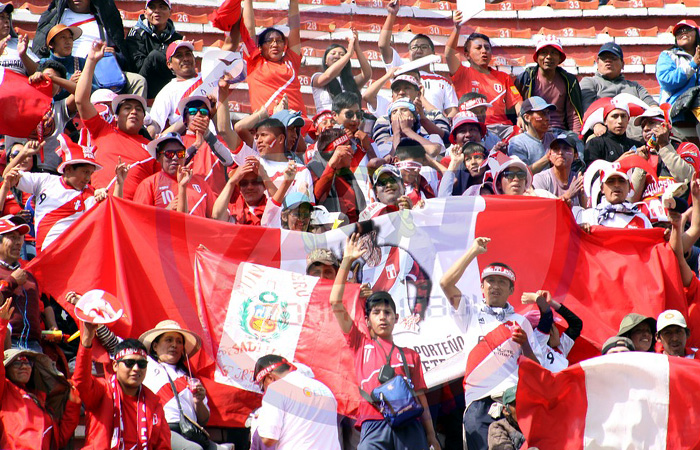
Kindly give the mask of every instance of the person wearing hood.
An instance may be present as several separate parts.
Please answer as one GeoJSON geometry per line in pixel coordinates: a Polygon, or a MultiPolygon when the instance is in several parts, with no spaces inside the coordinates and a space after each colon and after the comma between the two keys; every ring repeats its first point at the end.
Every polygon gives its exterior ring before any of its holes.
{"type": "Polygon", "coordinates": [[[655,352],[655,338],[657,326],[657,322],[654,318],[635,313],[631,313],[624,316],[620,324],[617,336],[629,338],[634,344],[635,351],[646,352],[655,352]]]}
{"type": "Polygon", "coordinates": [[[36,70],[38,57],[28,48],[29,44],[29,39],[27,35],[18,36],[14,29],[12,22],[12,13],[15,7],[9,2],[5,4],[0,3],[0,67],[6,68],[23,75],[32,75],[36,70]]]}
{"type": "MultiPolygon", "coordinates": [[[[46,450],[64,447],[72,437],[79,420],[81,400],[77,393],[57,370],[48,356],[30,350],[14,348],[4,351],[4,364],[0,368],[0,429],[5,430],[0,435],[0,448],[28,448],[46,450]]],[[[0,341],[4,341],[9,319],[13,314],[12,299],[8,298],[0,307],[0,341]]]]}
{"type": "Polygon", "coordinates": [[[174,76],[167,64],[166,57],[166,50],[170,43],[184,38],[177,32],[173,22],[170,18],[171,14],[171,5],[170,0],[148,0],[145,7],[144,11],[126,37],[126,46],[131,56],[133,65],[132,69],[144,77],[147,81],[149,99],[155,98],[158,93],[174,76]]]}
{"type": "MultiPolygon", "coordinates": [[[[695,21],[683,19],[673,27],[672,32],[674,36],[674,46],[660,54],[656,67],[656,78],[661,88],[660,101],[672,104],[685,92],[697,86],[700,82],[697,71],[700,66],[700,49],[698,45],[700,41],[700,32],[695,21]]],[[[695,117],[700,117],[700,110],[692,110],[695,117]]]]}
{"type": "Polygon", "coordinates": [[[509,157],[499,153],[496,157],[490,156],[488,165],[491,167],[490,172],[484,178],[484,182],[480,185],[474,185],[467,189],[463,195],[471,196],[476,195],[514,195],[518,196],[525,195],[529,191],[532,186],[533,176],[529,168],[521,159],[516,156],[509,157]]]}
{"type": "Polygon", "coordinates": [[[603,114],[604,124],[607,130],[603,135],[594,137],[587,142],[584,153],[584,161],[589,168],[593,161],[600,159],[610,162],[614,162],[631,149],[637,149],[644,145],[641,141],[633,140],[627,136],[627,129],[629,124],[630,114],[629,105],[612,100],[604,107],[603,114]]]}

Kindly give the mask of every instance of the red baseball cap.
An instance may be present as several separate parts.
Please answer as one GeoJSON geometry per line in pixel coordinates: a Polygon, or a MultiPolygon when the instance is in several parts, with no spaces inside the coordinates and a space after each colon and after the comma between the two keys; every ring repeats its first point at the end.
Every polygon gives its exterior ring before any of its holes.
{"type": "Polygon", "coordinates": [[[166,61],[170,61],[171,58],[178,48],[184,47],[189,48],[194,53],[194,47],[192,42],[190,41],[179,40],[171,43],[168,47],[166,53],[166,61]]]}
{"type": "Polygon", "coordinates": [[[698,30],[698,26],[696,22],[692,20],[689,19],[685,19],[680,21],[673,27],[672,34],[674,34],[675,35],[678,29],[684,26],[687,26],[696,30],[698,30]]]}
{"type": "Polygon", "coordinates": [[[537,56],[540,50],[547,47],[551,47],[559,51],[562,56],[560,63],[566,59],[566,55],[564,51],[561,43],[559,39],[555,38],[545,38],[538,41],[535,52],[533,54],[533,61],[537,63],[537,56]]]}

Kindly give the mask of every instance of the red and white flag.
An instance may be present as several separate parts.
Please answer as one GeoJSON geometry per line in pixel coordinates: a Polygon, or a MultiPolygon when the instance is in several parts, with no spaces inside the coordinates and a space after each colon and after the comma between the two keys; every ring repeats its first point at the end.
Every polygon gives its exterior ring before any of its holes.
{"type": "Polygon", "coordinates": [[[531,361],[521,358],[516,403],[518,422],[530,446],[543,450],[618,450],[622,449],[687,450],[700,449],[700,362],[683,358],[643,352],[626,352],[589,359],[557,373],[552,373],[531,361]]]}

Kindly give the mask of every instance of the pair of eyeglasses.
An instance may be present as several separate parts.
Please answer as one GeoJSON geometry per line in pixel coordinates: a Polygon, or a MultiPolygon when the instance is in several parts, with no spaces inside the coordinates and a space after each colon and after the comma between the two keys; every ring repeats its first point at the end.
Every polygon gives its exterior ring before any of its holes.
{"type": "Polygon", "coordinates": [[[310,219],[311,215],[310,213],[302,213],[298,210],[292,210],[291,212],[290,210],[290,215],[300,219],[310,219]]]}
{"type": "Polygon", "coordinates": [[[514,179],[525,180],[527,179],[527,174],[525,171],[519,170],[506,170],[503,174],[504,178],[505,178],[509,181],[513,181],[514,179]]]}
{"type": "Polygon", "coordinates": [[[10,153],[8,157],[8,159],[12,159],[18,156],[19,155],[19,151],[15,151],[15,152],[10,153]]]}
{"type": "Polygon", "coordinates": [[[124,364],[128,369],[133,369],[135,365],[136,366],[140,369],[146,369],[149,362],[145,359],[119,359],[118,362],[120,362],[124,364]]]}
{"type": "Polygon", "coordinates": [[[398,185],[398,180],[392,177],[388,177],[377,180],[376,185],[378,187],[383,187],[387,186],[391,184],[396,185],[398,185]]]}
{"type": "Polygon", "coordinates": [[[202,114],[200,115],[208,116],[210,112],[208,108],[202,107],[196,108],[198,107],[190,107],[186,110],[188,115],[193,116],[197,114],[198,113],[202,114]]]}
{"type": "Polygon", "coordinates": [[[415,51],[419,50],[426,51],[430,50],[431,48],[429,45],[425,44],[421,45],[417,45],[409,47],[411,51],[415,51]]]}
{"type": "Polygon", "coordinates": [[[689,35],[694,33],[695,31],[695,29],[688,27],[684,27],[676,31],[675,36],[684,35],[689,35]]]}
{"type": "Polygon", "coordinates": [[[262,182],[257,180],[244,180],[239,182],[239,186],[243,188],[250,186],[256,186],[262,184],[262,182]]]}
{"type": "Polygon", "coordinates": [[[276,38],[278,39],[273,38],[272,39],[268,39],[264,41],[264,44],[272,45],[273,43],[279,45],[284,45],[285,41],[282,39],[276,38]]]}
{"type": "Polygon", "coordinates": [[[344,115],[346,119],[351,120],[354,118],[358,120],[362,120],[364,117],[364,112],[361,110],[355,111],[351,111],[349,110],[344,112],[344,115]]]}
{"type": "Polygon", "coordinates": [[[163,152],[163,154],[166,158],[171,159],[181,159],[186,157],[186,152],[183,148],[183,150],[176,150],[178,151],[172,150],[167,150],[163,152]]]}
{"type": "Polygon", "coordinates": [[[11,365],[15,368],[19,368],[23,366],[26,366],[33,367],[34,364],[33,361],[26,359],[19,359],[14,361],[13,361],[11,365]]]}

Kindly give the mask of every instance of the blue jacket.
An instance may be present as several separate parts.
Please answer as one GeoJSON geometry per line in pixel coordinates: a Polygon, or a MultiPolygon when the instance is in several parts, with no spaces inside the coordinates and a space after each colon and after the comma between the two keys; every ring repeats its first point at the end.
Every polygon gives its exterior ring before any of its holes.
{"type": "Polygon", "coordinates": [[[693,56],[678,47],[673,47],[672,49],[666,50],[661,53],[656,65],[656,78],[661,88],[660,103],[667,102],[673,104],[677,98],[689,89],[698,85],[698,66],[693,60],[693,56]]]}

